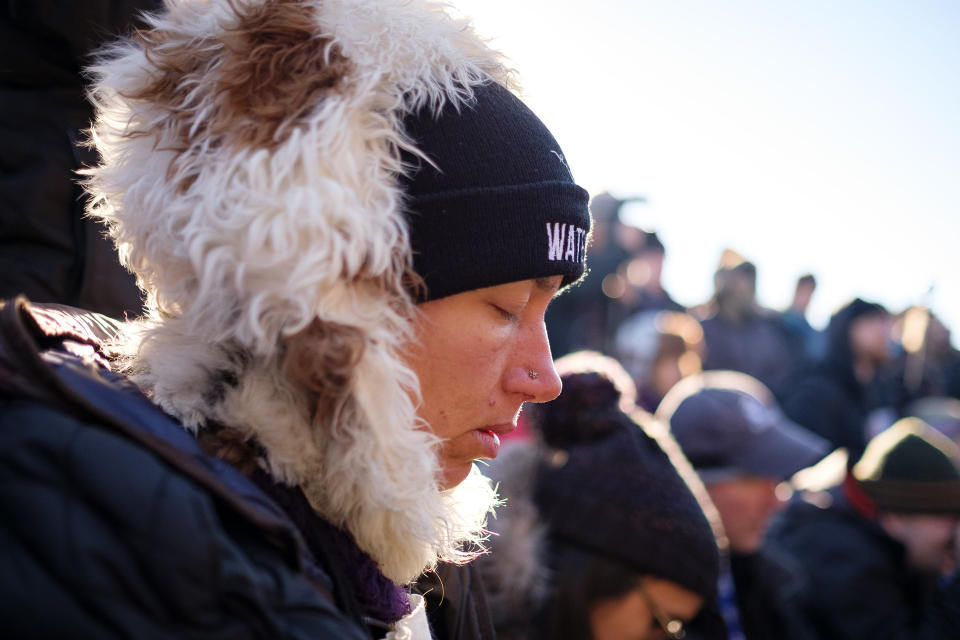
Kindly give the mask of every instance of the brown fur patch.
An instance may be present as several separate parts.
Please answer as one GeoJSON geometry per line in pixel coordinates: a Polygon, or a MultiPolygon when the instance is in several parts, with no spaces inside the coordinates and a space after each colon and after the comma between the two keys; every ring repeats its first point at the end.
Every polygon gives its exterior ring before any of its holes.
{"type": "Polygon", "coordinates": [[[312,10],[300,0],[274,0],[242,18],[238,27],[223,39],[227,54],[220,70],[220,93],[222,97],[222,111],[217,123],[218,133],[231,134],[242,144],[253,147],[269,147],[284,140],[292,126],[303,120],[348,73],[353,66],[327,38],[319,37],[312,10]]]}
{"type": "Polygon", "coordinates": [[[199,431],[197,437],[198,443],[205,452],[230,464],[249,477],[257,469],[264,454],[261,448],[256,445],[254,441],[244,435],[237,429],[214,424],[209,424],[199,431]]]}
{"type": "MultiPolygon", "coordinates": [[[[164,30],[142,31],[137,34],[147,57],[159,72],[155,80],[128,98],[150,102],[170,112],[170,125],[179,143],[173,151],[184,152],[201,139],[214,146],[226,145],[269,149],[284,142],[290,134],[329,93],[337,87],[353,66],[329,39],[319,36],[311,7],[301,0],[271,0],[254,9],[233,4],[237,17],[236,26],[222,35],[200,41],[178,42],[173,34],[164,30]],[[197,124],[202,98],[208,98],[214,95],[212,112],[204,114],[204,123],[197,124]]],[[[147,131],[132,131],[129,135],[146,135],[147,131]]]]}
{"type": "Polygon", "coordinates": [[[287,379],[307,391],[312,397],[313,421],[320,420],[333,427],[339,423],[341,415],[347,409],[351,398],[353,373],[365,350],[365,337],[361,330],[345,325],[315,319],[309,326],[287,340],[283,366],[287,379]]]}

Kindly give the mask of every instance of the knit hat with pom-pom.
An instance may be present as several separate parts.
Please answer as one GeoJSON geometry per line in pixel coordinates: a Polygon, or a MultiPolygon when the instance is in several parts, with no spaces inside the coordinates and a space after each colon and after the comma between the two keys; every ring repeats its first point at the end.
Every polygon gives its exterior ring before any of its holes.
{"type": "Polygon", "coordinates": [[[719,554],[716,540],[699,502],[659,444],[620,408],[621,394],[614,380],[621,379],[616,367],[560,373],[565,386],[559,398],[537,417],[537,427],[556,451],[545,460],[536,483],[534,500],[555,544],[569,545],[623,564],[641,575],[651,575],[675,582],[703,596],[708,602],[715,596],[719,568],[719,554]]]}

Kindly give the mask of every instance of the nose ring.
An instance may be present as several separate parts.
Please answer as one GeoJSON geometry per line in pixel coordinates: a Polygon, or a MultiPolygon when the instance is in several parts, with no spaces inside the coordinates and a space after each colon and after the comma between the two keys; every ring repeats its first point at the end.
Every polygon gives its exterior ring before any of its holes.
{"type": "Polygon", "coordinates": [[[537,379],[539,374],[534,370],[531,369],[527,372],[530,379],[535,380],[537,379]]]}

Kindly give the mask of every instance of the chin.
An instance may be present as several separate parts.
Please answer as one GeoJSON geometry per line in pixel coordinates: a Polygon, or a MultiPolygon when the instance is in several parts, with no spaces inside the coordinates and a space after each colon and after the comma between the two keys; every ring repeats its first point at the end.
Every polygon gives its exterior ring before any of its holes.
{"type": "Polygon", "coordinates": [[[452,462],[443,464],[439,483],[441,490],[447,490],[452,489],[461,484],[469,475],[473,466],[473,460],[465,462],[459,463],[452,462]]]}

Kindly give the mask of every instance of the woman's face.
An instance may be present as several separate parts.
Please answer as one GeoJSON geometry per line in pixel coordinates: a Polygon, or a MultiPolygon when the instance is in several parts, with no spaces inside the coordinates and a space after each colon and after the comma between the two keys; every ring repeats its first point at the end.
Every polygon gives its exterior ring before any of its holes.
{"type": "Polygon", "coordinates": [[[443,442],[439,453],[443,476],[440,483],[443,488],[455,487],[468,475],[474,459],[496,457],[499,447],[499,436],[514,430],[522,402],[546,402],[559,395],[561,382],[553,366],[544,321],[544,314],[561,281],[560,275],[548,278],[532,279],[469,291],[421,304],[415,326],[417,339],[408,351],[408,363],[419,378],[422,398],[417,414],[443,442]]]}
{"type": "Polygon", "coordinates": [[[703,598],[698,594],[671,581],[647,576],[643,581],[643,586],[629,592],[623,596],[595,604],[590,611],[590,622],[593,640],[651,640],[668,637],[664,632],[663,625],[659,620],[679,620],[685,624],[694,618],[703,604],[703,598]]]}

